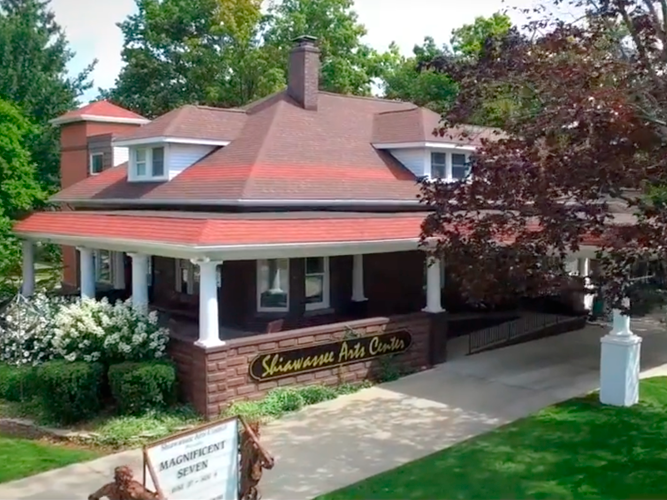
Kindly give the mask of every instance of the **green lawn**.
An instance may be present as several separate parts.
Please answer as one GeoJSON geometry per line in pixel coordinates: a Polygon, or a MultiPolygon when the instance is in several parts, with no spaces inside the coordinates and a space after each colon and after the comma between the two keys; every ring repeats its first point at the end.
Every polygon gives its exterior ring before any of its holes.
{"type": "Polygon", "coordinates": [[[575,399],[547,408],[536,414],[455,446],[335,492],[319,497],[315,500],[372,500],[540,499],[667,499],[667,377],[659,377],[642,381],[640,388],[641,403],[630,408],[603,407],[598,403],[596,395],[575,399]]]}
{"type": "Polygon", "coordinates": [[[75,463],[90,460],[102,456],[98,452],[82,449],[76,449],[59,445],[30,440],[6,437],[0,435],[0,483],[6,482],[75,463]]]}

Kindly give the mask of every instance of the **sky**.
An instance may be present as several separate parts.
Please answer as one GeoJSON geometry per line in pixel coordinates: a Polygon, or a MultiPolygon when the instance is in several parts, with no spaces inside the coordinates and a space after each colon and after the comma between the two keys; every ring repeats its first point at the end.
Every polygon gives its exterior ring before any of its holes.
{"type": "MultiPolygon", "coordinates": [[[[449,42],[451,31],[461,25],[471,23],[479,16],[489,16],[508,7],[530,7],[534,0],[357,0],[354,5],[361,23],[365,25],[368,32],[365,42],[379,50],[385,50],[392,41],[396,42],[403,53],[410,54],[414,45],[421,42],[425,36],[432,36],[438,44],[449,42]]],[[[99,61],[93,74],[94,88],[83,97],[82,102],[87,102],[96,96],[98,87],[107,88],[112,86],[122,66],[120,54],[123,40],[117,24],[135,11],[135,0],[86,0],[86,9],[82,8],[82,0],[52,0],[51,5],[58,21],[64,28],[76,56],[70,65],[70,70],[74,75],[95,59],[99,61]]],[[[519,24],[524,20],[511,8],[509,13],[519,24]]]]}

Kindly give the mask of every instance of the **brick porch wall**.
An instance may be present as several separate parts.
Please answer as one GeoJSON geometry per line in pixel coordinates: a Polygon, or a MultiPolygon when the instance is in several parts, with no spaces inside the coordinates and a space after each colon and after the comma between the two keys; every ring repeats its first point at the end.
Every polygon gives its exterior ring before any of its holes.
{"type": "Polygon", "coordinates": [[[305,328],[284,332],[260,335],[229,341],[226,345],[206,350],[194,345],[191,340],[179,339],[176,332],[170,341],[169,351],[177,366],[183,397],[208,419],[216,417],[228,405],[235,400],[260,398],[273,388],[296,385],[321,384],[334,385],[372,380],[381,372],[382,361],[378,358],[264,382],[254,381],[249,374],[249,364],[257,354],[299,347],[304,347],[341,340],[349,329],[354,330],[360,337],[403,330],[409,330],[412,336],[412,343],[406,352],[395,355],[392,360],[395,366],[414,371],[429,368],[430,336],[433,316],[423,313],[375,318],[305,328]]]}

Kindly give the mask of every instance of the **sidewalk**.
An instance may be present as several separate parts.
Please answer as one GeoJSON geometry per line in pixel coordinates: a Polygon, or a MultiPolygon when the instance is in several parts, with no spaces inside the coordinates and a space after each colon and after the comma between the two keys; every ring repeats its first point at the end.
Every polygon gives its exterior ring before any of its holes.
{"type": "MultiPolygon", "coordinates": [[[[599,378],[599,339],[607,330],[592,326],[580,331],[454,360],[428,371],[310,407],[264,427],[261,440],[276,459],[276,469],[266,472],[260,485],[264,500],[306,500],[424,456],[513,420],[527,415],[545,406],[596,389],[599,378]]],[[[122,464],[131,465],[140,479],[141,475],[141,458],[139,451],[131,451],[0,485],[0,500],[85,500],[89,494],[111,478],[113,467],[122,464]]],[[[667,360],[667,337],[652,329],[639,333],[644,337],[642,363],[648,374],[664,374],[667,360]]]]}

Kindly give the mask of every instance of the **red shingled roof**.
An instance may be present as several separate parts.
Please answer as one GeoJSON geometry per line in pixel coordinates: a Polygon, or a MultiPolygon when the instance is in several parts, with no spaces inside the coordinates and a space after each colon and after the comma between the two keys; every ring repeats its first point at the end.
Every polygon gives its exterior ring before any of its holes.
{"type": "Polygon", "coordinates": [[[14,231],[20,235],[39,235],[104,238],[201,246],[210,245],[242,245],[334,242],[357,242],[410,239],[419,238],[423,214],[402,215],[398,214],[298,214],[201,214],[170,212],[41,212],[33,214],[15,225],[14,231]]]}
{"type": "Polygon", "coordinates": [[[59,124],[76,121],[85,117],[115,118],[123,120],[149,120],[138,114],[113,104],[105,100],[101,100],[89,104],[80,108],[68,112],[52,120],[52,123],[59,124]]]}
{"type": "Polygon", "coordinates": [[[320,92],[317,111],[305,110],[282,91],[245,109],[245,121],[237,136],[230,145],[219,149],[188,168],[168,183],[128,183],[124,170],[111,169],[63,190],[54,197],[54,201],[70,202],[91,199],[100,200],[137,199],[156,202],[183,199],[191,203],[232,200],[415,200],[419,190],[414,175],[386,151],[377,150],[372,144],[374,115],[385,111],[413,109],[414,104],[371,98],[356,97],[320,92]]]}

